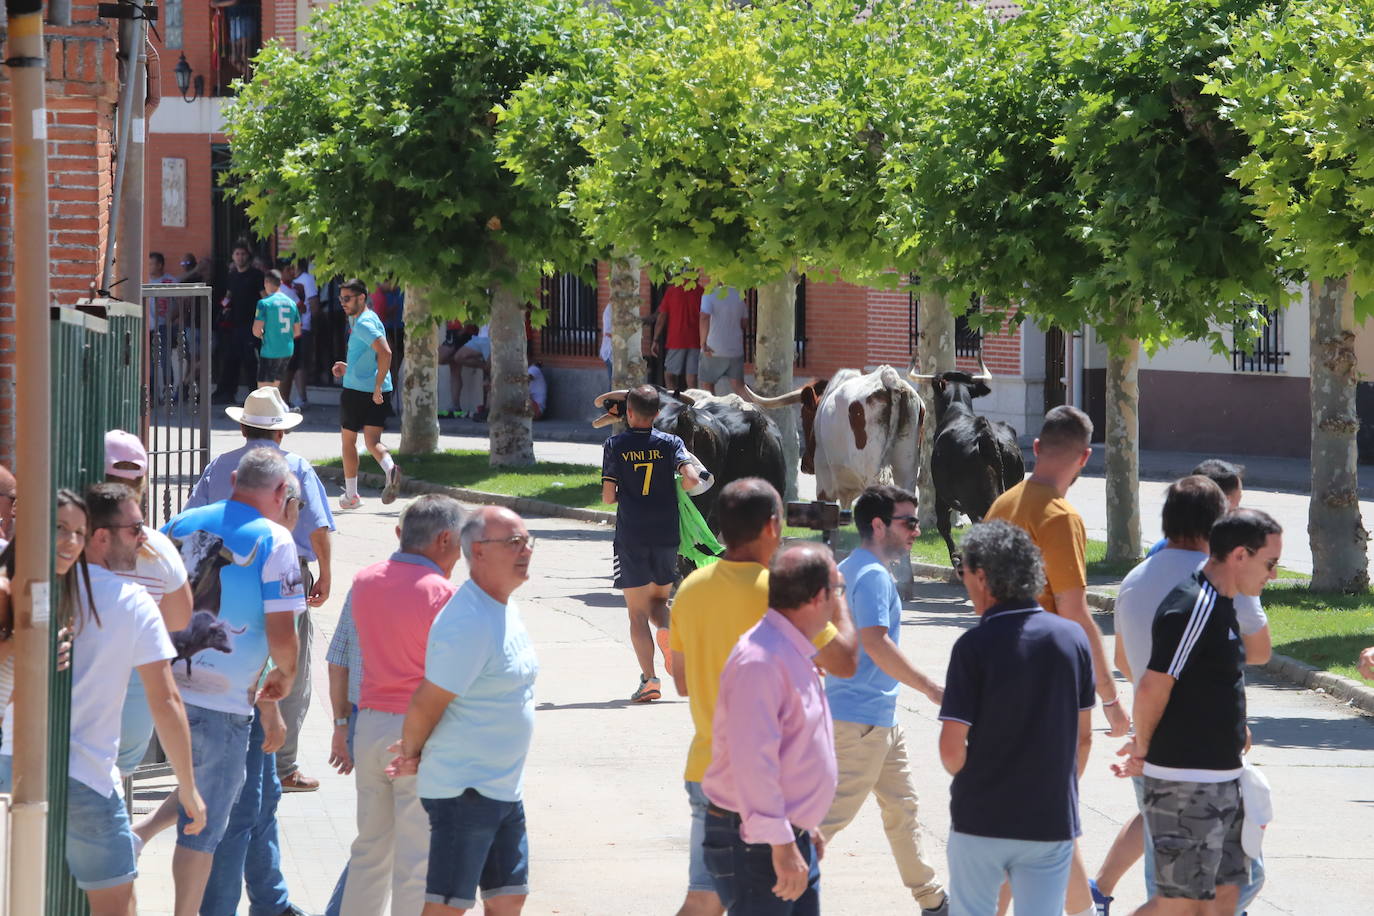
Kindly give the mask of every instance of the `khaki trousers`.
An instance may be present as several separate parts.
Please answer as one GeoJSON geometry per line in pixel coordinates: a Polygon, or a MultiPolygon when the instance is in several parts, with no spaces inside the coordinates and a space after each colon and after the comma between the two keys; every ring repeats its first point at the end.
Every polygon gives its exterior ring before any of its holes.
{"type": "Polygon", "coordinates": [[[359,709],[354,744],[358,836],[352,844],[340,916],[377,916],[387,911],[388,894],[392,916],[416,916],[423,910],[429,851],[430,819],[417,796],[417,776],[389,778],[384,770],[396,754],[387,749],[400,739],[404,716],[368,709],[359,709]]]}
{"type": "Polygon", "coordinates": [[[934,908],[944,900],[944,891],[933,869],[922,855],[918,817],[918,800],[912,784],[903,730],[898,726],[888,728],[835,720],[834,731],[838,769],[838,783],[835,799],[820,829],[827,840],[852,822],[870,793],[876,796],[880,808],[884,829],[903,883],[923,908],[934,908]]]}

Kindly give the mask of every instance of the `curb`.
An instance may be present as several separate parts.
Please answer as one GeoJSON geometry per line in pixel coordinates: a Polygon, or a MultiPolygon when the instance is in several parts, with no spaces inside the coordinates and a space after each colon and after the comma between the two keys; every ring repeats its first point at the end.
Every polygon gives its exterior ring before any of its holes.
{"type": "MultiPolygon", "coordinates": [[[[1314,690],[1369,714],[1374,714],[1374,689],[1351,679],[1325,671],[1280,653],[1273,653],[1271,658],[1260,670],[1300,688],[1314,690]]],[[[564,506],[546,501],[436,484],[406,478],[400,489],[407,495],[443,493],[468,502],[503,506],[521,513],[565,518],[599,524],[610,524],[614,519],[614,513],[564,506]]],[[[911,568],[914,576],[945,582],[954,582],[954,572],[951,566],[913,561],[911,568]]],[[[1108,614],[1114,612],[1115,596],[1104,592],[1088,590],[1087,602],[1095,613],[1108,614]]],[[[343,478],[342,469],[335,467],[315,467],[320,478],[340,483],[343,478]]],[[[381,475],[362,472],[358,479],[366,485],[380,488],[385,482],[381,475]]]]}

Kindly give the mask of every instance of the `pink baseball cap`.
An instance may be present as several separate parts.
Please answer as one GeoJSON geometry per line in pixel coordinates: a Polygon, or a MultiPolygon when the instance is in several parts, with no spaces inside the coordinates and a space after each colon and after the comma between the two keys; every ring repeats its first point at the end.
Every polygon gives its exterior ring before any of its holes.
{"type": "Polygon", "coordinates": [[[138,481],[145,475],[148,462],[147,451],[138,437],[126,431],[116,429],[108,431],[105,436],[105,475],[138,481]]]}

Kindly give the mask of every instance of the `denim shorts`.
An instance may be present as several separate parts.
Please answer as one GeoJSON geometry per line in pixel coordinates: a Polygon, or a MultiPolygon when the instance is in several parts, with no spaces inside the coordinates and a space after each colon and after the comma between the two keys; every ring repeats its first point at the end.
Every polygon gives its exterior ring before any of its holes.
{"type": "Polygon", "coordinates": [[[130,680],[122,713],[120,741],[117,763],[121,776],[126,777],[132,774],[145,757],[154,729],[154,724],[140,674],[135,670],[130,680]]]}
{"type": "Polygon", "coordinates": [[[207,808],[207,824],[200,834],[188,835],[183,830],[190,822],[184,811],[178,810],[178,845],[196,851],[211,853],[215,851],[226,830],[229,818],[245,780],[248,743],[253,717],[187,705],[186,716],[190,729],[193,768],[197,788],[207,808]]]}
{"type": "Polygon", "coordinates": [[[77,780],[69,778],[66,823],[66,859],[71,872],[81,890],[92,891],[116,887],[133,882],[137,876],[134,839],[124,801],[118,791],[112,791],[107,798],[77,780]]]}
{"type": "Polygon", "coordinates": [[[702,891],[715,893],[716,889],[710,872],[706,865],[704,847],[706,828],[706,814],[709,802],[702,789],[700,782],[685,781],[685,786],[691,811],[691,818],[689,870],[689,891],[702,891]]]}
{"type": "Polygon", "coordinates": [[[767,844],[747,844],[740,836],[741,822],[738,814],[723,811],[713,806],[706,813],[704,856],[721,902],[732,916],[819,916],[820,875],[819,864],[811,834],[794,829],[798,849],[810,868],[807,887],[796,901],[784,901],[772,892],[777,879],[772,862],[772,847],[767,844]]]}
{"type": "Polygon", "coordinates": [[[431,834],[425,900],[459,909],[475,909],[479,886],[484,898],[528,894],[528,846],[523,802],[500,801],[483,796],[474,789],[468,789],[460,796],[445,798],[420,798],[430,818],[431,834]]]}

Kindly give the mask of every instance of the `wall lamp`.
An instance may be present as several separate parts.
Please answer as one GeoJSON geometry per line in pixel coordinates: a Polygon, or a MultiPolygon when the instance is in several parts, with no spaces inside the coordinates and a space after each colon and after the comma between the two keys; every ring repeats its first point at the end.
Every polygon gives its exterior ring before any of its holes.
{"type": "Polygon", "coordinates": [[[194,94],[187,96],[192,84],[192,69],[183,52],[174,70],[177,86],[185,102],[193,102],[203,95],[204,89],[204,78],[201,74],[194,77],[194,94]]]}

